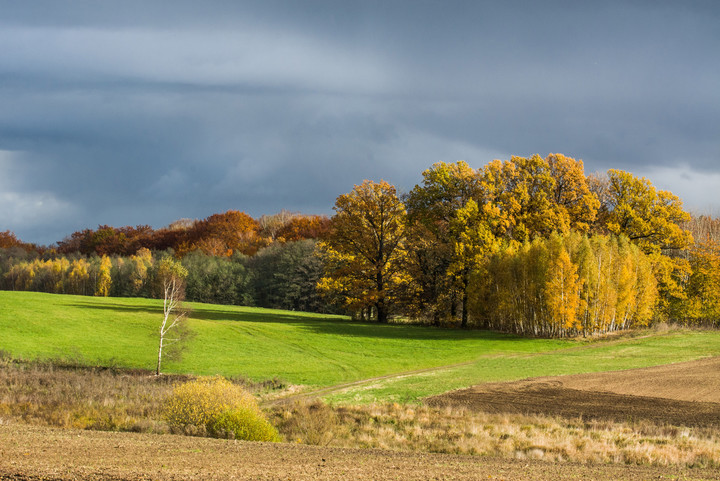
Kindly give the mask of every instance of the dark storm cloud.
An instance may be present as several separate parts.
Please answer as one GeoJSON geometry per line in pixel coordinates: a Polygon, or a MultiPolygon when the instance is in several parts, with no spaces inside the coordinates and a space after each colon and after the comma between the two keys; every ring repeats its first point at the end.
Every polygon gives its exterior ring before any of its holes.
{"type": "Polygon", "coordinates": [[[619,168],[650,177],[660,187],[676,191],[698,207],[719,202],[702,191],[720,188],[720,120],[719,9],[714,2],[480,2],[422,1],[394,2],[235,2],[133,2],[0,2],[0,200],[6,207],[0,214],[0,230],[11,229],[27,241],[52,242],[75,230],[103,223],[164,225],[180,217],[202,217],[232,208],[258,215],[284,209],[329,213],[335,197],[366,178],[385,179],[409,190],[432,162],[464,159],[479,167],[493,158],[558,152],[584,159],[588,171],[619,168]]]}

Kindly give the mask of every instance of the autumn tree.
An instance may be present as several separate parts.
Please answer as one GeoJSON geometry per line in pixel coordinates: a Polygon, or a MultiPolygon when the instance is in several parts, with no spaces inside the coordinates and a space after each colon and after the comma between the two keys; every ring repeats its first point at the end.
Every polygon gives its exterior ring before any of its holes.
{"type": "Polygon", "coordinates": [[[9,248],[22,246],[23,244],[16,236],[13,232],[7,230],[0,233],[0,248],[4,249],[9,248]]]}
{"type": "Polygon", "coordinates": [[[181,263],[169,256],[165,256],[158,262],[155,277],[163,299],[163,316],[159,331],[159,339],[156,370],[156,375],[160,375],[163,353],[169,345],[177,345],[182,339],[181,326],[187,315],[187,311],[181,306],[185,293],[185,279],[188,273],[181,263]],[[174,337],[168,337],[172,333],[174,337]]]}
{"type": "Polygon", "coordinates": [[[277,235],[277,239],[286,242],[298,241],[306,239],[322,239],[326,236],[330,229],[331,222],[327,216],[317,215],[297,215],[291,219],[278,230],[277,235]]]}
{"type": "Polygon", "coordinates": [[[601,207],[601,229],[617,235],[624,235],[652,258],[656,278],[661,297],[660,311],[666,316],[673,317],[674,307],[685,302],[687,298],[685,288],[690,272],[690,267],[686,258],[678,254],[692,243],[692,235],[681,226],[690,219],[690,215],[683,210],[681,200],[669,191],[658,191],[648,179],[636,177],[630,173],[618,170],[609,170],[606,179],[597,181],[603,191],[604,203],[601,207]]]}
{"type": "Polygon", "coordinates": [[[408,269],[414,281],[413,292],[422,299],[424,310],[429,310],[435,324],[440,322],[441,316],[448,315],[454,320],[459,303],[460,317],[463,323],[467,323],[466,293],[469,280],[468,276],[473,267],[471,263],[479,259],[470,244],[474,227],[481,227],[480,210],[486,208],[475,203],[470,208],[467,204],[477,198],[479,190],[477,171],[463,161],[451,163],[440,162],[423,172],[423,182],[412,189],[405,199],[408,211],[409,235],[408,242],[409,262],[408,269]]]}
{"type": "Polygon", "coordinates": [[[549,240],[549,255],[548,270],[544,287],[548,317],[553,320],[557,327],[564,330],[579,330],[582,325],[578,316],[580,301],[580,290],[582,282],[578,274],[578,266],[573,262],[563,241],[556,233],[549,240]]]}
{"type": "Polygon", "coordinates": [[[97,296],[108,297],[112,283],[111,271],[112,267],[112,262],[109,256],[103,256],[100,261],[97,277],[95,295],[97,296]]]}
{"type": "Polygon", "coordinates": [[[720,325],[720,244],[707,235],[705,240],[695,243],[689,250],[689,262],[691,272],[686,284],[687,299],[676,309],[677,318],[689,323],[698,323],[716,326],[720,325]]]}
{"type": "Polygon", "coordinates": [[[69,287],[69,292],[73,294],[82,295],[88,295],[87,286],[90,276],[90,262],[83,258],[73,260],[70,267],[70,271],[68,275],[69,287]]]}
{"type": "Polygon", "coordinates": [[[179,255],[198,249],[208,254],[228,257],[237,252],[247,255],[253,255],[262,244],[258,235],[260,224],[244,212],[230,210],[224,213],[212,215],[201,221],[195,223],[187,235],[187,239],[176,248],[179,255]]]}
{"type": "Polygon", "coordinates": [[[690,220],[690,215],[683,210],[681,200],[669,191],[658,191],[648,179],[635,177],[630,173],[618,170],[608,170],[607,181],[606,203],[602,206],[606,213],[604,227],[613,234],[626,236],[648,254],[671,250],[678,250],[687,247],[692,241],[692,237],[688,231],[682,228],[681,224],[690,220]]]}
{"type": "Polygon", "coordinates": [[[338,197],[334,206],[335,214],[332,218],[331,230],[322,245],[329,259],[325,276],[319,281],[319,287],[329,293],[343,293],[348,307],[360,308],[373,307],[378,321],[387,323],[389,311],[402,275],[403,244],[406,212],[396,193],[395,187],[384,181],[378,183],[367,180],[347,194],[338,197]]]}
{"type": "Polygon", "coordinates": [[[447,272],[457,279],[460,285],[462,297],[461,327],[468,327],[468,301],[471,273],[482,266],[485,262],[488,256],[498,248],[499,244],[498,240],[492,232],[493,218],[489,218],[482,213],[479,206],[474,200],[470,199],[465,206],[457,210],[450,223],[450,232],[452,236],[453,257],[447,272]]]}
{"type": "Polygon", "coordinates": [[[710,241],[716,243],[720,243],[720,218],[707,215],[691,215],[690,220],[682,223],[681,228],[690,232],[691,235],[694,240],[699,243],[710,241]]]}
{"type": "Polygon", "coordinates": [[[490,257],[488,269],[474,274],[483,278],[473,283],[471,294],[471,308],[484,327],[527,335],[558,337],[570,335],[601,333],[645,325],[650,321],[657,298],[656,284],[649,256],[623,237],[597,235],[588,237],[577,232],[555,234],[518,245],[507,244],[490,257]]]}
{"type": "Polygon", "coordinates": [[[549,158],[552,162],[537,155],[527,158],[514,156],[508,161],[495,160],[484,166],[479,176],[481,204],[494,207],[497,218],[495,232],[498,237],[521,243],[537,237],[547,237],[553,232],[567,232],[572,228],[583,224],[583,220],[592,216],[592,202],[588,203],[592,197],[589,191],[585,194],[579,175],[581,166],[559,154],[553,154],[549,158]],[[570,215],[578,216],[576,220],[570,215]]]}
{"type": "Polygon", "coordinates": [[[300,214],[283,209],[279,212],[272,215],[263,215],[258,219],[261,235],[268,238],[272,241],[274,241],[279,237],[278,232],[293,219],[300,214]]]}
{"type": "Polygon", "coordinates": [[[568,219],[570,229],[583,233],[589,232],[595,221],[600,204],[600,200],[591,190],[588,178],[585,174],[583,162],[560,154],[549,154],[545,161],[548,166],[550,174],[554,181],[554,186],[552,190],[553,199],[560,217],[568,219]]]}

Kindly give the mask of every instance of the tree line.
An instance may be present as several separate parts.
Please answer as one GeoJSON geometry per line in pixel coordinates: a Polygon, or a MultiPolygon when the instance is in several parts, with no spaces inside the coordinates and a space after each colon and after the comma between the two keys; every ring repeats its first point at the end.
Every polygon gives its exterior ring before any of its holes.
{"type": "Polygon", "coordinates": [[[495,161],[475,170],[464,162],[434,164],[422,174],[422,182],[403,195],[387,182],[366,181],[336,199],[333,218],[283,213],[254,219],[243,212],[230,211],[197,221],[181,220],[157,231],[147,226],[115,228],[107,225],[74,233],[53,247],[39,247],[21,243],[11,232],[0,233],[0,288],[92,295],[153,296],[153,278],[158,259],[169,253],[182,261],[186,274],[187,300],[325,312],[346,312],[357,318],[385,322],[392,318],[442,326],[481,327],[537,336],[561,336],[605,332],[667,320],[718,325],[720,309],[720,221],[709,216],[690,217],[675,194],[656,189],[648,180],[619,170],[586,176],[582,162],[559,154],[495,161]]]}
{"type": "Polygon", "coordinates": [[[104,225],[74,233],[53,246],[37,246],[21,242],[11,231],[0,232],[0,290],[27,290],[66,294],[124,297],[160,297],[157,272],[159,260],[168,255],[178,258],[188,273],[185,280],[185,294],[188,301],[255,306],[317,312],[337,312],[321,298],[315,286],[322,274],[322,261],[316,251],[317,240],[329,230],[330,220],[327,216],[303,215],[286,211],[254,219],[243,212],[229,211],[197,221],[181,220],[157,231],[145,226],[115,228],[104,225]]]}
{"type": "Polygon", "coordinates": [[[603,174],[585,175],[582,161],[556,154],[491,162],[476,170],[464,162],[437,163],[423,173],[423,181],[403,196],[390,183],[367,181],[337,199],[330,232],[320,245],[328,261],[318,288],[350,310],[382,322],[397,316],[439,325],[479,326],[531,335],[558,336],[606,332],[665,320],[718,325],[720,295],[717,220],[707,217],[691,218],[676,195],[655,188],[650,181],[616,169],[603,174]]]}
{"type": "MultiPolygon", "coordinates": [[[[191,301],[221,304],[253,306],[324,313],[338,311],[322,298],[315,286],[322,274],[322,261],[316,253],[316,240],[309,239],[271,245],[260,250],[253,256],[236,253],[230,256],[216,256],[197,250],[187,253],[179,261],[187,272],[184,289],[186,300],[191,301]]],[[[158,286],[160,262],[164,257],[173,255],[172,251],[151,251],[144,247],[132,256],[82,255],[38,257],[37,253],[5,248],[0,250],[0,290],[33,291],[63,294],[121,297],[162,297],[158,286]]]]}

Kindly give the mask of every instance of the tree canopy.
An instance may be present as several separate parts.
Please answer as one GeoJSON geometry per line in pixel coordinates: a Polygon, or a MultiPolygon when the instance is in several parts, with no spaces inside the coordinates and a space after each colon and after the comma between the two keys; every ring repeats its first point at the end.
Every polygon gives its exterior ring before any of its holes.
{"type": "Polygon", "coordinates": [[[475,326],[543,336],[585,335],[648,324],[652,319],[720,324],[720,282],[716,273],[720,254],[720,220],[707,216],[693,217],[683,210],[681,199],[669,192],[656,189],[649,180],[620,170],[586,176],[582,162],[558,153],[492,161],[476,169],[464,161],[436,163],[422,173],[421,181],[402,196],[387,182],[366,181],[336,199],[333,216],[305,215],[286,210],[257,219],[234,209],[199,220],[183,219],[158,230],[143,226],[117,228],[105,225],[73,233],[55,246],[44,248],[22,243],[11,231],[0,232],[0,288],[42,290],[50,292],[120,296],[159,296],[153,288],[161,275],[160,259],[172,254],[188,272],[186,292],[190,300],[327,312],[340,310],[360,318],[387,322],[393,317],[439,325],[475,326]]]}

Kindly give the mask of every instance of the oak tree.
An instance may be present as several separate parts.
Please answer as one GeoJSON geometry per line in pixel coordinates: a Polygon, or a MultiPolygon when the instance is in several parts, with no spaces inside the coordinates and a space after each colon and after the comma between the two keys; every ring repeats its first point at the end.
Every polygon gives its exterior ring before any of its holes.
{"type": "Polygon", "coordinates": [[[356,185],[350,193],[339,196],[334,206],[335,214],[331,220],[331,229],[322,245],[329,258],[326,275],[319,282],[319,288],[329,293],[341,293],[346,297],[346,306],[357,308],[374,307],[378,322],[387,322],[390,308],[402,276],[402,259],[404,254],[405,208],[397,195],[395,187],[384,181],[378,183],[366,180],[360,185],[356,185]]]}

